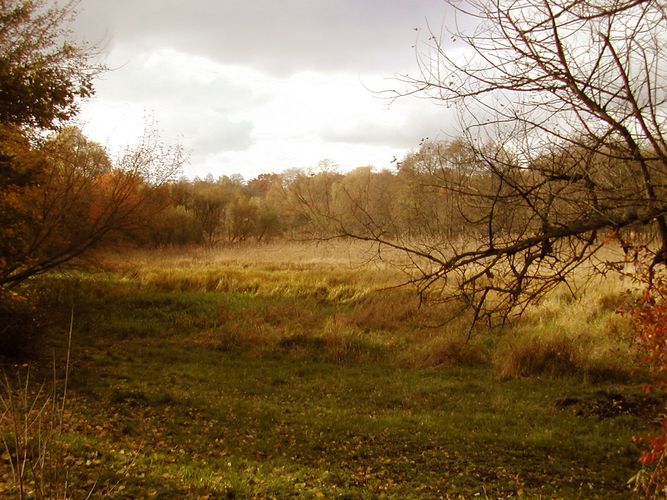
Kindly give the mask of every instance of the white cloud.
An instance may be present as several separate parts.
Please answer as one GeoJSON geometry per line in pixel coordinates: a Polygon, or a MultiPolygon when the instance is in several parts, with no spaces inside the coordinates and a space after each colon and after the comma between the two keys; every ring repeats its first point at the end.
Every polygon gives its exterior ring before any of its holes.
{"type": "MultiPolygon", "coordinates": [[[[252,123],[242,118],[243,111],[261,102],[263,98],[241,82],[248,81],[248,71],[238,68],[222,68],[201,57],[193,57],[170,50],[160,50],[155,52],[137,54],[117,69],[107,73],[97,86],[98,97],[85,104],[80,118],[86,130],[94,139],[118,147],[132,141],[132,135],[142,130],[148,115],[155,119],[168,140],[180,139],[186,148],[198,155],[224,150],[246,149],[252,142],[252,123]]],[[[112,54],[118,60],[128,56],[112,54]]]]}

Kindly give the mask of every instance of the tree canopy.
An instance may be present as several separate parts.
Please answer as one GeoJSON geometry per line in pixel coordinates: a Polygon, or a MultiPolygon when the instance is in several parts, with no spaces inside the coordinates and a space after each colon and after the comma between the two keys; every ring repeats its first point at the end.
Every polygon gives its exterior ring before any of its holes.
{"type": "Polygon", "coordinates": [[[93,92],[93,78],[102,68],[92,62],[93,51],[91,47],[72,41],[67,28],[67,23],[75,13],[76,2],[71,1],[63,5],[50,3],[43,0],[3,0],[0,4],[0,123],[26,128],[51,129],[73,117],[78,110],[78,99],[91,96],[93,92]]]}

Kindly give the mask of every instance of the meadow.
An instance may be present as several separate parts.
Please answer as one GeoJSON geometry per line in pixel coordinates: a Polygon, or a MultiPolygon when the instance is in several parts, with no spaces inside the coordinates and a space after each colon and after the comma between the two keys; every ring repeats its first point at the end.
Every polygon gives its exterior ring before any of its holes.
{"type": "Polygon", "coordinates": [[[632,436],[649,433],[662,402],[642,392],[643,375],[629,320],[617,311],[632,298],[631,285],[616,276],[602,278],[578,298],[560,289],[505,328],[487,331],[480,325],[467,343],[467,317],[442,324],[448,305],[421,307],[413,289],[397,286],[406,278],[397,270],[373,259],[374,249],[345,244],[276,244],[225,249],[161,250],[98,254],[94,266],[40,277],[42,307],[47,311],[51,332],[41,339],[41,360],[4,366],[3,400],[16,403],[2,418],[26,430],[24,447],[12,442],[12,426],[3,427],[6,449],[1,458],[0,495],[18,494],[16,464],[23,455],[27,496],[45,492],[73,498],[508,498],[626,498],[632,494],[627,482],[639,469],[639,449],[632,436]]]}

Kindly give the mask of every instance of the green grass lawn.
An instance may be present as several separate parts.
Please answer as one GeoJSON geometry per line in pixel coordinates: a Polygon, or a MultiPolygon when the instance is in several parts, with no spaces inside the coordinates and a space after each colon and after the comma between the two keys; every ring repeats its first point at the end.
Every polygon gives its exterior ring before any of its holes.
{"type": "MultiPolygon", "coordinates": [[[[63,461],[68,473],[68,491],[73,498],[108,496],[119,498],[287,498],[476,498],[501,498],[524,495],[530,498],[625,498],[631,494],[625,482],[637,471],[639,451],[631,437],[651,429],[647,419],[629,414],[599,417],[593,404],[603,391],[631,397],[641,390],[636,382],[587,384],[580,377],[530,378],[501,381],[492,362],[466,366],[425,367],[405,361],[411,335],[421,335],[409,322],[394,328],[365,328],[333,318],[359,316],[360,302],[336,300],[320,292],[263,294],[252,290],[169,290],[119,272],[99,275],[80,274],[43,279],[54,324],[65,325],[73,304],[74,322],[68,394],[66,402],[63,461]],[[576,398],[577,404],[557,404],[566,397],[576,398]],[[354,335],[342,335],[344,328],[354,329],[354,335]]],[[[61,360],[66,342],[62,327],[45,340],[61,360]]],[[[5,459],[4,492],[12,490],[5,459]]],[[[49,369],[40,371],[48,381],[49,369]]]]}

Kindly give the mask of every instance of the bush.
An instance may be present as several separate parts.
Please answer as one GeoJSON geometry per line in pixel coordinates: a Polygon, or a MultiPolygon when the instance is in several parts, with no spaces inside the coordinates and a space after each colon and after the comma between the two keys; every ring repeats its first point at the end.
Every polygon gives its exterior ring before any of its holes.
{"type": "Polygon", "coordinates": [[[0,355],[10,358],[17,359],[28,358],[34,355],[37,342],[43,330],[43,323],[40,319],[34,298],[29,295],[25,295],[0,287],[0,355]]]}
{"type": "Polygon", "coordinates": [[[200,223],[197,219],[194,213],[183,206],[180,205],[167,207],[156,219],[148,229],[148,238],[153,245],[159,246],[201,244],[204,240],[204,233],[200,223]]]}
{"type": "MultiPolygon", "coordinates": [[[[630,314],[635,321],[645,363],[651,372],[652,382],[646,389],[667,394],[667,278],[664,274],[647,281],[648,285],[642,297],[630,311],[630,314]]],[[[645,438],[638,437],[637,441],[646,445],[641,457],[642,468],[638,474],[631,480],[634,484],[636,492],[644,498],[664,498],[667,494],[667,417],[662,415],[659,432],[645,438]]]]}

